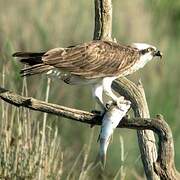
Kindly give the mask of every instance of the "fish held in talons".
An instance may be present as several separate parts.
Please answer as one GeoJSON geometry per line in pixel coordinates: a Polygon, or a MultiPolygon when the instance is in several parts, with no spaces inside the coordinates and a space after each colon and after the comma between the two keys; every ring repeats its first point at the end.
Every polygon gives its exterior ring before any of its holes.
{"type": "Polygon", "coordinates": [[[107,149],[109,144],[112,136],[115,129],[118,125],[121,120],[126,114],[130,108],[131,102],[127,100],[124,99],[123,101],[121,98],[121,103],[108,103],[108,106],[109,110],[107,111],[106,112],[103,118],[102,123],[101,129],[99,137],[99,141],[100,145],[99,150],[99,158],[104,168],[106,163],[106,159],[107,149]]]}

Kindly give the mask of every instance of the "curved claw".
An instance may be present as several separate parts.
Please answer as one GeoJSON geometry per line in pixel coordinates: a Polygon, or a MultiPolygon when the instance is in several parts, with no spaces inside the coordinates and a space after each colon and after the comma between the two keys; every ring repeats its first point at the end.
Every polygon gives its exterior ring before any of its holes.
{"type": "Polygon", "coordinates": [[[123,108],[125,107],[122,105],[129,106],[131,105],[131,102],[127,100],[124,99],[124,96],[122,99],[121,97],[117,99],[116,103],[119,109],[124,110],[123,108]]]}
{"type": "Polygon", "coordinates": [[[101,115],[102,113],[102,112],[97,110],[93,110],[90,112],[97,115],[101,115]]]}
{"type": "Polygon", "coordinates": [[[112,105],[115,105],[115,102],[113,101],[108,101],[105,106],[106,110],[109,110],[112,105]]]}
{"type": "Polygon", "coordinates": [[[131,102],[127,100],[125,100],[123,96],[120,97],[116,99],[118,100],[114,101],[108,101],[105,106],[106,110],[108,110],[112,107],[110,106],[113,106],[117,105],[119,109],[123,110],[122,107],[123,109],[123,105],[128,105],[126,106],[131,105],[131,102]]]}

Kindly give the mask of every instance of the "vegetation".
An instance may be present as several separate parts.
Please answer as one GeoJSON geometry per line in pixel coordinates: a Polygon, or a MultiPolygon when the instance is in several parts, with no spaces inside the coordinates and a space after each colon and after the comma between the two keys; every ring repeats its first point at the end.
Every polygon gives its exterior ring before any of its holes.
{"type": "MultiPolygon", "coordinates": [[[[94,1],[55,0],[51,1],[45,0],[33,0],[29,1],[19,0],[15,1],[7,0],[0,0],[0,84],[7,88],[23,94],[41,99],[45,99],[51,102],[72,107],[91,111],[93,104],[89,87],[70,87],[60,82],[47,80],[47,76],[36,76],[26,79],[22,79],[19,74],[20,66],[10,55],[15,51],[22,50],[41,51],[60,46],[67,46],[91,40],[93,35],[94,21],[94,1]]],[[[0,112],[0,178],[13,179],[64,179],[68,177],[70,179],[95,179],[100,178],[100,173],[99,168],[92,165],[96,158],[98,149],[97,139],[99,131],[99,127],[91,128],[86,125],[75,123],[65,119],[13,107],[1,101],[0,112]]],[[[113,1],[113,36],[117,41],[125,43],[138,42],[147,42],[155,45],[160,48],[164,55],[163,61],[153,61],[143,69],[129,78],[136,82],[141,78],[144,85],[151,115],[152,116],[162,112],[172,129],[175,143],[175,156],[177,168],[180,169],[180,136],[179,131],[180,123],[178,119],[180,111],[180,98],[179,94],[180,88],[179,79],[180,71],[179,67],[180,65],[178,48],[180,44],[180,24],[179,19],[180,7],[179,1],[174,1],[136,0],[132,2],[119,0],[113,1]]],[[[137,179],[143,176],[143,171],[140,159],[136,136],[136,132],[132,130],[122,129],[116,131],[112,142],[109,148],[106,171],[101,177],[107,179],[117,179],[125,175],[126,179],[137,179]],[[126,153],[121,153],[123,148],[126,153]],[[123,138],[125,138],[125,143],[123,143],[123,138]]]]}

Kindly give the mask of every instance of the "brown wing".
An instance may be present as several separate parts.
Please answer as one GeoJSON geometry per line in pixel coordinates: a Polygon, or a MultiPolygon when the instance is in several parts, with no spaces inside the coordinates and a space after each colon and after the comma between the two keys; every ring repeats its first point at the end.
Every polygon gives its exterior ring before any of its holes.
{"type": "Polygon", "coordinates": [[[116,43],[107,41],[91,41],[91,42],[68,48],[59,48],[53,49],[44,54],[42,58],[43,63],[46,65],[70,72],[71,74],[81,76],[88,79],[99,78],[97,77],[114,76],[119,75],[125,71],[139,59],[139,53],[137,49],[131,47],[125,46],[120,45],[116,43]]]}

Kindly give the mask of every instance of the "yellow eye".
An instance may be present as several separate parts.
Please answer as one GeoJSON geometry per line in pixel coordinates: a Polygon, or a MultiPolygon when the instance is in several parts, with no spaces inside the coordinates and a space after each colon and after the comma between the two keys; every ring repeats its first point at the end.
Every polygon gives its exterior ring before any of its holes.
{"type": "Polygon", "coordinates": [[[151,47],[146,50],[149,52],[153,51],[153,47],[152,49],[151,47]]]}

